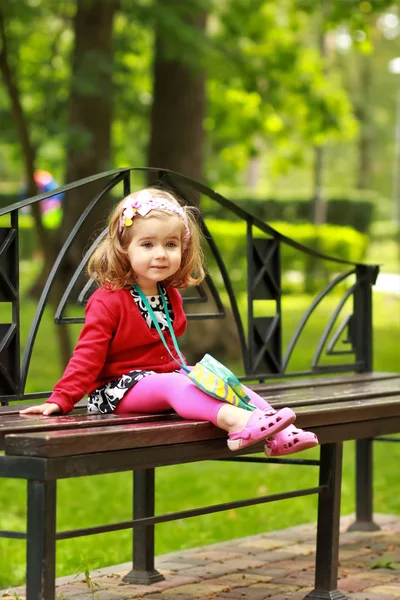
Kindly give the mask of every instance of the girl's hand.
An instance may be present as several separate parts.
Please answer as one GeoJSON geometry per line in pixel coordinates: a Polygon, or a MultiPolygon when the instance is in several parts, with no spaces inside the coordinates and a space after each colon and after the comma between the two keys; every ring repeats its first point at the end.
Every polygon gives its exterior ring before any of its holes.
{"type": "Polygon", "coordinates": [[[44,403],[39,405],[33,406],[20,411],[20,414],[42,414],[46,416],[56,413],[61,412],[59,405],[55,403],[44,403]]]}

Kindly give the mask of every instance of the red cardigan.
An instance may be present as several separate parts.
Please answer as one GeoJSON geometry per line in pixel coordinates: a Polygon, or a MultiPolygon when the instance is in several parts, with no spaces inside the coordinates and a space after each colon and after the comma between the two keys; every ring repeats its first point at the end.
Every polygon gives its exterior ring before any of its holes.
{"type": "MultiPolygon", "coordinates": [[[[153,370],[158,373],[175,371],[179,367],[168,353],[155,329],[149,328],[131,294],[129,288],[113,291],[101,287],[92,294],[85,310],[85,324],[81,332],[77,345],[62,377],[55,386],[52,394],[47,401],[58,404],[64,414],[71,411],[76,403],[86,394],[90,394],[95,389],[132,370],[153,370]]],[[[184,333],[186,326],[186,318],[183,308],[182,296],[176,288],[168,288],[167,291],[174,315],[174,332],[177,337],[184,333]]],[[[171,352],[176,356],[170,332],[163,332],[171,352]]]]}

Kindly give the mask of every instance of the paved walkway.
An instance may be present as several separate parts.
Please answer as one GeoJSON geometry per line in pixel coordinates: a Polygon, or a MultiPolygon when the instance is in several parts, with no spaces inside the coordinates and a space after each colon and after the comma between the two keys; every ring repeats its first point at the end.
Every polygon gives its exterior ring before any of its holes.
{"type": "MultiPolygon", "coordinates": [[[[161,600],[300,600],[313,589],[315,552],[315,525],[303,525],[283,530],[157,557],[156,567],[165,575],[166,580],[149,586],[126,584],[122,582],[122,576],[130,570],[129,563],[92,572],[87,583],[84,576],[60,578],[57,582],[57,600],[126,600],[130,599],[161,600]]],[[[375,519],[383,529],[374,533],[346,532],[347,527],[353,520],[351,516],[342,518],[340,547],[339,588],[350,600],[389,600],[400,599],[400,516],[376,515],[375,519]]],[[[0,592],[1,600],[14,600],[24,598],[24,591],[19,588],[0,592]]]]}

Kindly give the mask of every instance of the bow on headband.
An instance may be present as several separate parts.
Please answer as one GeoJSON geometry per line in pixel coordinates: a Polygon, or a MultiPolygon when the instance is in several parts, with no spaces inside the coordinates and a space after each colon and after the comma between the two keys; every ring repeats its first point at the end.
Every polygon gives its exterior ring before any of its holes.
{"type": "Polygon", "coordinates": [[[152,197],[151,193],[146,190],[142,190],[136,197],[127,196],[123,205],[124,210],[121,217],[120,228],[120,232],[124,226],[128,227],[133,224],[133,218],[138,215],[143,217],[153,210],[161,210],[174,213],[180,216],[184,223],[185,229],[185,237],[187,240],[190,236],[190,231],[186,214],[181,207],[161,197],[152,197]]]}

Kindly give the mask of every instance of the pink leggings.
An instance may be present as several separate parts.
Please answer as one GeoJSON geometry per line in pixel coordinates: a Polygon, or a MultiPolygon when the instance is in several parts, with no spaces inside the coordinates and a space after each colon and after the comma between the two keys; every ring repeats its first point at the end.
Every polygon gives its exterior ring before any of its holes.
{"type": "MultiPolygon", "coordinates": [[[[117,406],[115,412],[119,414],[137,412],[148,412],[155,413],[173,409],[184,419],[209,421],[216,425],[217,414],[224,402],[213,398],[201,390],[183,373],[173,372],[146,376],[127,392],[117,406]]],[[[264,410],[270,406],[261,397],[244,385],[246,392],[256,406],[264,410]]]]}

